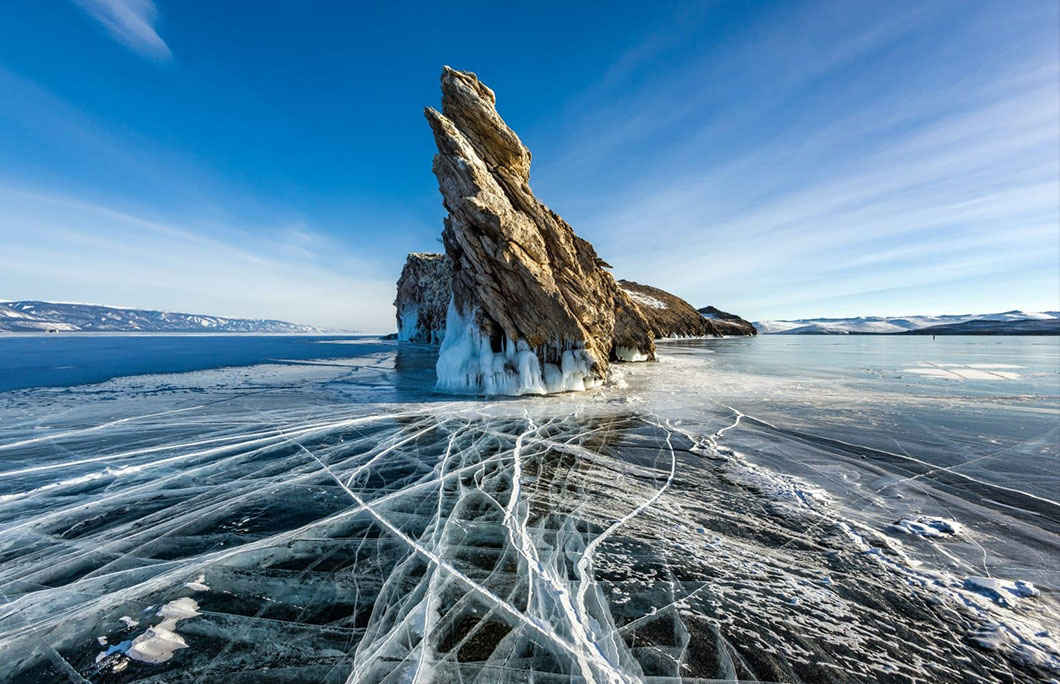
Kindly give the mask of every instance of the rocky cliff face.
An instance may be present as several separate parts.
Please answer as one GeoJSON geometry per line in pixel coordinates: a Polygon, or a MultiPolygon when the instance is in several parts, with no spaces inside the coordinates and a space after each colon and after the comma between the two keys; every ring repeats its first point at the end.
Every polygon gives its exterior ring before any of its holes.
{"type": "Polygon", "coordinates": [[[619,284],[626,292],[641,311],[650,325],[655,338],[709,337],[715,335],[709,321],[699,314],[694,307],[686,301],[666,291],[653,287],[626,280],[620,280],[619,284]]]}
{"type": "Polygon", "coordinates": [[[410,253],[397,283],[397,296],[394,304],[397,310],[398,341],[438,344],[444,337],[447,309],[452,293],[451,270],[444,254],[410,253]]]}
{"type": "Polygon", "coordinates": [[[758,332],[754,325],[738,316],[718,309],[712,306],[697,309],[699,313],[710,322],[720,335],[733,336],[740,336],[757,335],[758,332]]]}
{"type": "Polygon", "coordinates": [[[757,333],[753,326],[737,316],[720,311],[711,307],[697,310],[686,301],[661,289],[626,280],[620,280],[619,284],[639,308],[647,320],[656,338],[716,337],[734,335],[753,335],[757,333]]]}
{"type": "Polygon", "coordinates": [[[447,211],[443,239],[452,269],[452,302],[447,313],[446,334],[438,359],[438,384],[441,389],[480,391],[488,393],[539,393],[580,389],[602,382],[610,361],[654,358],[653,336],[647,320],[610,275],[590,244],[574,234],[570,226],[535,197],[528,184],[531,154],[496,112],[494,93],[472,74],[445,68],[442,75],[442,111],[425,109],[438,150],[433,167],[447,211]]]}

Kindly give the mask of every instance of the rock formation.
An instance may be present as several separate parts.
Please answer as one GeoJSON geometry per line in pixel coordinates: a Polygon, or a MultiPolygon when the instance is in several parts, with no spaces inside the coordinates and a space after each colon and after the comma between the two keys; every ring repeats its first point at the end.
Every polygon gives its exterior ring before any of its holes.
{"type": "Polygon", "coordinates": [[[707,337],[715,335],[709,321],[699,314],[694,307],[686,301],[664,290],[630,281],[620,279],[619,284],[639,308],[648,321],[656,339],[670,338],[707,337]]]}
{"type": "Polygon", "coordinates": [[[697,309],[699,313],[706,319],[710,321],[719,334],[729,336],[740,336],[757,335],[758,332],[754,325],[738,316],[718,309],[712,306],[697,309]]]}
{"type": "Polygon", "coordinates": [[[686,301],[661,289],[626,280],[620,280],[619,284],[639,308],[649,323],[656,339],[673,338],[716,337],[731,335],[755,335],[754,327],[734,315],[725,313],[709,307],[713,311],[728,317],[723,320],[719,317],[703,315],[693,307],[686,301]],[[736,322],[743,323],[747,327],[742,327],[736,322]]]}
{"type": "Polygon", "coordinates": [[[442,111],[425,108],[438,150],[433,167],[448,215],[442,237],[452,269],[452,296],[437,367],[439,389],[518,394],[583,389],[603,381],[609,361],[652,359],[655,351],[649,323],[609,273],[589,243],[575,235],[571,227],[536,198],[528,185],[531,154],[496,112],[494,93],[472,74],[445,68],[441,77],[442,111]]]}
{"type": "Polygon", "coordinates": [[[447,309],[452,293],[451,270],[444,254],[410,253],[397,283],[397,296],[394,304],[397,310],[398,341],[439,344],[444,337],[447,309]]]}

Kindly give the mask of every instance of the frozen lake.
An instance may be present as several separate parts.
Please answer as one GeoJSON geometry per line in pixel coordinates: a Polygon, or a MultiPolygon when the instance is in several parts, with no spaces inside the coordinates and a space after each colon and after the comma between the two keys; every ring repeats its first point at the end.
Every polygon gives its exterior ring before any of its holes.
{"type": "Polygon", "coordinates": [[[0,680],[18,682],[671,682],[734,681],[1028,682],[1060,677],[1060,339],[1037,337],[773,337],[661,343],[659,363],[623,365],[611,385],[587,393],[490,401],[433,393],[433,350],[364,338],[84,336],[0,337],[0,501],[0,680]]]}

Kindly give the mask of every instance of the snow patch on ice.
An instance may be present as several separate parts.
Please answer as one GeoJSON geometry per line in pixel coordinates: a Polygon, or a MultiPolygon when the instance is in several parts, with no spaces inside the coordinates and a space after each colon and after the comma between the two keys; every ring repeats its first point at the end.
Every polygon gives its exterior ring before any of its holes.
{"type": "Polygon", "coordinates": [[[893,528],[903,533],[925,537],[959,536],[964,533],[963,525],[953,520],[944,518],[928,516],[918,516],[911,518],[904,518],[893,524],[893,528]]]}
{"type": "Polygon", "coordinates": [[[772,502],[775,513],[790,517],[800,517],[807,514],[815,515],[832,502],[826,491],[797,477],[781,473],[753,464],[738,452],[728,447],[719,445],[718,441],[726,432],[737,427],[745,416],[734,409],[736,417],[733,423],[702,439],[697,439],[692,451],[725,462],[720,471],[721,477],[732,484],[747,488],[772,502]]]}
{"type": "Polygon", "coordinates": [[[1057,641],[1046,631],[1040,631],[1028,639],[1010,624],[989,619],[982,622],[978,628],[970,634],[969,639],[981,647],[1008,653],[1017,660],[1024,662],[1045,670],[1060,672],[1060,659],[1057,641]]]}
{"type": "Polygon", "coordinates": [[[130,659],[155,664],[169,660],[175,651],[189,647],[183,637],[174,631],[180,621],[200,615],[197,602],[191,598],[183,597],[170,602],[162,606],[156,615],[165,619],[135,638],[126,653],[130,659]]]}
{"type": "Polygon", "coordinates": [[[117,468],[107,468],[102,471],[98,471],[48,484],[26,491],[0,495],[0,503],[5,503],[67,487],[73,487],[109,477],[119,477],[143,470],[148,465],[139,465],[137,466],[125,466],[117,468]]]}
{"type": "Polygon", "coordinates": [[[210,587],[205,584],[205,574],[200,574],[195,580],[187,582],[184,586],[194,591],[210,591],[210,587]]]}
{"type": "Polygon", "coordinates": [[[1029,582],[980,577],[960,578],[948,572],[922,569],[921,563],[910,558],[897,541],[853,521],[840,521],[837,525],[858,549],[892,572],[902,575],[910,586],[929,591],[942,602],[970,617],[977,626],[969,633],[969,639],[981,647],[999,651],[1014,659],[1044,670],[1060,673],[1060,640],[1040,623],[1021,612],[1016,612],[1018,600],[1039,594],[1037,588],[1029,582]]]}
{"type": "Polygon", "coordinates": [[[1038,595],[1039,591],[1032,583],[1020,580],[1010,580],[987,577],[967,577],[964,582],[964,587],[988,597],[1002,605],[1014,605],[1019,599],[1038,595]]]}
{"type": "Polygon", "coordinates": [[[797,516],[810,511],[816,512],[822,505],[829,503],[830,498],[824,490],[809,484],[801,479],[762,468],[745,460],[736,452],[731,452],[733,457],[726,465],[722,472],[722,477],[733,484],[745,487],[765,497],[777,505],[777,512],[792,516],[797,516]]]}

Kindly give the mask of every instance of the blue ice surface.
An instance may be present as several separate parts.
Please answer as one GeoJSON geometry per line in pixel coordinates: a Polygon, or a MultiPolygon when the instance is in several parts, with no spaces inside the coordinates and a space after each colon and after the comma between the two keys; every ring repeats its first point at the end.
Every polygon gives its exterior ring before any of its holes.
{"type": "Polygon", "coordinates": [[[352,358],[391,348],[394,344],[379,341],[373,336],[342,335],[337,336],[237,335],[92,334],[76,335],[16,335],[0,336],[0,391],[36,387],[62,387],[102,382],[113,378],[154,373],[175,373],[235,366],[247,366],[274,361],[352,358]],[[334,342],[362,340],[359,344],[338,344],[334,342]]]}

